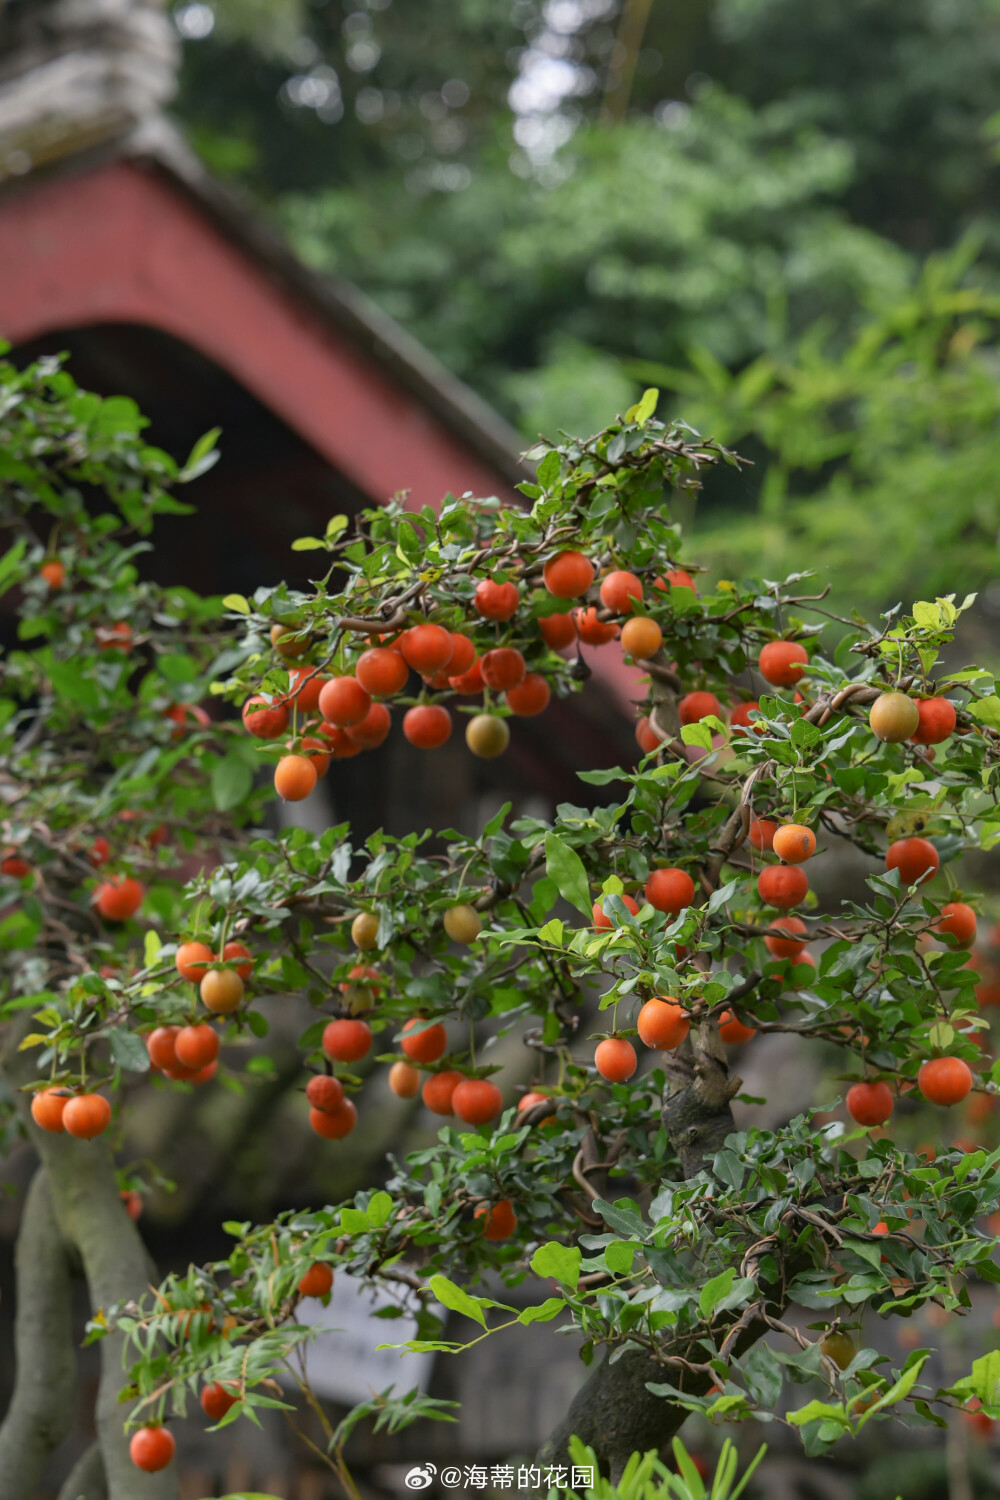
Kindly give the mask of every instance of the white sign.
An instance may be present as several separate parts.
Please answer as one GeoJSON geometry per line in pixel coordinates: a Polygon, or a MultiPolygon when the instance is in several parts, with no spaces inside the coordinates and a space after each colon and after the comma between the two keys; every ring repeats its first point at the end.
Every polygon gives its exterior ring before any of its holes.
{"type": "MultiPolygon", "coordinates": [[[[304,1299],[297,1308],[296,1321],[319,1330],[304,1350],[309,1381],[318,1395],[353,1406],[394,1384],[398,1396],[415,1387],[424,1393],[429,1386],[434,1360],[433,1354],[375,1348],[380,1343],[401,1344],[417,1336],[415,1319],[409,1315],[389,1320],[371,1316],[379,1308],[397,1304],[397,1299],[338,1270],[329,1306],[324,1307],[318,1299],[304,1299]]],[[[430,1308],[438,1316],[444,1315],[441,1307],[430,1308]]]]}

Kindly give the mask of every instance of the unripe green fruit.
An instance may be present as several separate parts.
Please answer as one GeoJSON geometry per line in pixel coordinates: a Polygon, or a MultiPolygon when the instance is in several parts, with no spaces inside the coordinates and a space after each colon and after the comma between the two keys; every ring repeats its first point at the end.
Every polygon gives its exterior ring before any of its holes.
{"type": "Polygon", "coordinates": [[[446,911],[443,920],[444,927],[449,937],[455,942],[468,945],[476,941],[482,929],[482,922],[478,914],[472,906],[465,904],[460,904],[446,911]]]}
{"type": "Polygon", "coordinates": [[[470,719],[466,731],[466,741],[469,749],[478,757],[488,759],[496,758],[504,752],[509,744],[510,732],[505,720],[492,714],[479,714],[470,719]]]}
{"type": "Polygon", "coordinates": [[[912,737],[919,725],[919,712],[916,702],[900,691],[883,692],[870,708],[869,724],[876,737],[886,743],[901,743],[912,737]]]}
{"type": "Polygon", "coordinates": [[[827,1334],[820,1343],[821,1352],[842,1372],[847,1369],[853,1360],[857,1352],[854,1342],[850,1335],[843,1331],[838,1330],[827,1334]]]}

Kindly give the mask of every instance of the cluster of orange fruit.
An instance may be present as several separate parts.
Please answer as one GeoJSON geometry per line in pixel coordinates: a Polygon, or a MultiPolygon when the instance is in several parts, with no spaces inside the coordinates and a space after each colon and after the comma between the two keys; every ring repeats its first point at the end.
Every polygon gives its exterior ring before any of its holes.
{"type": "MultiPolygon", "coordinates": [[[[275,768],[275,789],[284,800],[299,801],[309,796],[333,759],[343,759],[383,744],[392,720],[385,701],[403,693],[413,670],[429,691],[475,696],[489,689],[515,716],[532,717],[542,713],[550,702],[551,691],[543,674],[528,670],[522,651],[502,644],[479,655],[470,637],[429,620],[417,623],[391,638],[376,637],[354,662],[353,673],[326,678],[316,666],[290,666],[290,690],[282,700],[254,694],[243,707],[243,723],[259,739],[278,741],[288,734],[292,708],[305,718],[304,731],[275,768]]],[[[619,570],[606,574],[599,587],[602,613],[630,616],[622,626],[601,616],[596,604],[542,617],[535,622],[543,640],[553,650],[563,649],[577,640],[597,647],[621,635],[623,647],[636,661],[654,655],[663,642],[660,628],[653,619],[632,614],[644,594],[638,575],[619,570]]],[[[543,581],[552,597],[567,601],[585,595],[596,579],[594,567],[582,553],[564,550],[544,564],[543,581]]],[[[436,750],[450,738],[454,726],[449,708],[438,702],[419,702],[407,710],[401,723],[405,738],[417,749],[436,750]]],[[[508,623],[520,607],[521,596],[516,584],[485,579],[478,584],[472,602],[476,614],[485,622],[508,623]]],[[[511,736],[506,718],[485,711],[469,717],[465,732],[466,744],[478,757],[492,759],[503,753],[511,736]]],[[[311,649],[308,635],[278,624],[270,632],[273,646],[285,660],[297,660],[311,649]]],[[[673,569],[654,583],[655,588],[695,587],[689,573],[673,569]]]]}

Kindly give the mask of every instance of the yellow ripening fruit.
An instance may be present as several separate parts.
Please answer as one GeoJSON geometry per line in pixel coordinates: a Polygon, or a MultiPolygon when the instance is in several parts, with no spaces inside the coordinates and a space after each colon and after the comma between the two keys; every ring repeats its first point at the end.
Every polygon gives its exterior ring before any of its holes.
{"type": "Polygon", "coordinates": [[[379,918],[375,913],[365,912],[360,912],[355,917],[352,923],[351,932],[352,940],[357,948],[364,951],[371,951],[377,947],[377,937],[379,925],[379,918]]]}
{"type": "Polygon", "coordinates": [[[869,715],[869,724],[876,737],[886,743],[900,743],[910,739],[919,726],[919,711],[915,701],[902,692],[890,691],[881,694],[871,707],[869,715]]]}
{"type": "Polygon", "coordinates": [[[443,924],[448,935],[454,942],[467,945],[476,941],[482,931],[482,922],[480,916],[472,906],[465,904],[459,904],[447,910],[444,915],[443,924]]]}

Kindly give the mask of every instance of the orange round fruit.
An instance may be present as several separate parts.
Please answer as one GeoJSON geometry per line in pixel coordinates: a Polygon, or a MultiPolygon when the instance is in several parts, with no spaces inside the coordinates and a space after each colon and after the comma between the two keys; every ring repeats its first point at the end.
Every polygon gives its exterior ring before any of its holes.
{"type": "Polygon", "coordinates": [[[492,1205],[481,1204],[475,1209],[474,1218],[483,1221],[483,1235],[485,1239],[496,1242],[506,1240],[512,1236],[517,1226],[517,1217],[509,1200],[503,1198],[492,1205]]]}
{"type": "Polygon", "coordinates": [[[807,895],[809,888],[808,878],[803,870],[796,866],[777,865],[768,867],[762,871],[758,878],[757,887],[760,898],[764,903],[782,909],[789,909],[799,904],[807,895]]]}
{"type": "Polygon", "coordinates": [[[249,980],[253,971],[253,956],[250,949],[240,941],[230,940],[224,945],[222,957],[226,961],[233,961],[239,959],[245,959],[249,961],[242,963],[237,963],[234,970],[244,982],[249,980]]]}
{"type": "Polygon", "coordinates": [[[450,632],[442,626],[428,622],[416,625],[406,632],[401,644],[402,655],[409,666],[424,676],[433,676],[442,671],[449,665],[454,649],[450,632]]]}
{"type": "Polygon", "coordinates": [[[808,940],[807,926],[800,918],[793,916],[786,916],[772,921],[769,925],[769,932],[764,938],[764,945],[773,956],[784,958],[797,958],[802,954],[808,940]],[[786,934],[802,934],[801,942],[797,937],[786,934]]]}
{"type": "Polygon", "coordinates": [[[403,718],[403,732],[408,741],[417,748],[426,750],[438,748],[446,742],[452,731],[452,721],[448,710],[440,705],[424,705],[415,706],[409,709],[403,718]]]}
{"type": "Polygon", "coordinates": [[[608,609],[617,614],[631,614],[635,606],[643,597],[643,585],[637,575],[625,570],[616,570],[605,576],[600,585],[600,596],[602,604],[608,609]]]}
{"type": "Polygon", "coordinates": [[[505,700],[508,707],[517,715],[523,717],[530,717],[539,715],[547,708],[550,701],[551,693],[548,683],[542,674],[527,672],[521,682],[506,691],[505,700]]]}
{"type": "Polygon", "coordinates": [[[894,1104],[892,1092],[885,1082],[866,1082],[855,1083],[848,1090],[846,1096],[846,1106],[852,1118],[859,1124],[866,1127],[879,1126],[885,1123],[892,1115],[894,1104]]]}
{"type": "Polygon", "coordinates": [[[685,695],[680,700],[678,706],[679,714],[682,725],[689,725],[700,721],[710,715],[718,716],[721,720],[723,710],[718,698],[709,691],[696,691],[685,695]]]}
{"type": "Polygon", "coordinates": [[[720,1013],[718,1020],[720,1037],[726,1042],[733,1045],[742,1044],[750,1040],[755,1034],[755,1029],[741,1022],[731,1010],[727,1009],[720,1013]]]}
{"type": "Polygon", "coordinates": [[[626,653],[637,659],[644,659],[654,656],[661,647],[663,639],[662,630],[655,620],[642,616],[633,616],[623,626],[621,632],[621,642],[626,653]]]}
{"type": "Polygon", "coordinates": [[[374,647],[363,653],[356,662],[355,671],[357,682],[370,697],[389,697],[403,690],[408,680],[409,670],[407,663],[401,653],[385,647],[374,647]]]}
{"type": "Polygon", "coordinates": [[[179,945],[175,958],[175,966],[180,976],[187,981],[195,983],[199,982],[214,959],[213,951],[204,943],[199,941],[189,941],[179,945]]]}
{"type": "Polygon", "coordinates": [[[748,700],[737,705],[730,711],[729,720],[731,729],[740,736],[752,732],[760,732],[761,719],[751,719],[751,713],[759,713],[760,705],[757,700],[748,700]]]}
{"type": "Polygon", "coordinates": [[[956,728],[956,712],[954,706],[944,697],[935,697],[916,700],[918,715],[918,726],[910,739],[915,743],[926,746],[936,745],[948,739],[956,728]]]}
{"type": "Polygon", "coordinates": [[[573,599],[585,594],[594,581],[595,571],[589,559],[580,551],[566,550],[549,559],[544,565],[543,580],[545,587],[550,594],[562,599],[573,599]]]}
{"type": "Polygon", "coordinates": [[[63,587],[66,575],[65,565],[59,559],[51,559],[42,564],[39,570],[40,577],[45,581],[50,589],[57,590],[63,587]]]}
{"type": "Polygon", "coordinates": [[[94,897],[95,905],[102,916],[108,920],[125,921],[134,916],[142,904],[145,894],[144,886],[138,881],[130,877],[111,877],[97,887],[94,897]]]}
{"type": "Polygon", "coordinates": [[[596,607],[592,606],[586,609],[580,608],[573,611],[572,615],[577,635],[583,643],[594,646],[601,646],[617,638],[619,634],[619,626],[613,622],[607,622],[599,620],[596,607]]]}
{"type": "Polygon", "coordinates": [[[572,644],[576,638],[576,627],[572,613],[568,612],[538,618],[537,624],[546,643],[552,650],[560,650],[572,644]]]}
{"type": "Polygon", "coordinates": [[[671,916],[676,916],[693,902],[695,895],[695,882],[687,872],[675,867],[667,867],[652,871],[645,885],[645,900],[657,910],[671,916]]]}
{"type": "Polygon", "coordinates": [[[180,1028],[175,1040],[175,1053],[180,1064],[197,1072],[214,1062],[220,1050],[220,1042],[218,1034],[207,1022],[180,1028]]]}
{"type": "Polygon", "coordinates": [[[107,1129],[112,1117],[111,1105],[105,1097],[98,1094],[81,1094],[67,1100],[62,1117],[63,1128],[68,1134],[81,1139],[91,1139],[101,1134],[107,1129]]]}
{"type": "Polygon", "coordinates": [[[147,1473],[157,1473],[169,1466],[174,1456],[176,1448],[175,1439],[165,1426],[146,1426],[135,1431],[130,1439],[129,1450],[131,1460],[136,1467],[147,1473]]]}
{"type": "Polygon", "coordinates": [[[608,1081],[616,1083],[625,1082],[635,1073],[638,1061],[634,1047],[627,1039],[615,1037],[608,1037],[601,1041],[595,1050],[594,1062],[598,1073],[608,1081]]]}
{"type": "Polygon", "coordinates": [[[787,864],[800,864],[812,857],[816,847],[816,837],[812,830],[805,825],[790,823],[779,827],[774,834],[772,840],[772,848],[774,853],[787,864]]]}
{"type": "Polygon", "coordinates": [[[765,645],[761,650],[758,660],[758,667],[761,674],[771,685],[787,687],[795,685],[802,677],[809,660],[807,651],[800,643],[791,641],[773,641],[765,645]]]}
{"type": "Polygon", "coordinates": [[[341,728],[349,728],[363,722],[371,707],[371,698],[355,677],[351,676],[333,677],[325,683],[319,695],[319,710],[324,720],[341,728]]]}
{"type": "Polygon", "coordinates": [[[777,822],[770,819],[752,818],[749,826],[748,837],[752,847],[762,852],[768,852],[772,850],[774,836],[779,826],[777,822]]]}
{"type": "Polygon", "coordinates": [[[644,755],[660,750],[662,742],[653,728],[649,716],[642,716],[637,722],[635,729],[635,737],[637,742],[644,755]]]}
{"type": "Polygon", "coordinates": [[[403,1052],[411,1061],[426,1064],[438,1061],[446,1052],[448,1041],[446,1028],[442,1023],[425,1024],[424,1018],[415,1017],[405,1023],[400,1045],[403,1052]]]}
{"type": "Polygon", "coordinates": [[[973,1076],[968,1064],[962,1059],[955,1057],[942,1057],[926,1061],[921,1067],[918,1074],[918,1085],[925,1098],[938,1105],[951,1106],[965,1099],[972,1088],[973,1076]]]}
{"type": "Polygon", "coordinates": [[[672,998],[654,998],[647,1001],[640,1010],[636,1023],[639,1037],[647,1047],[659,1050],[674,1050],[686,1039],[690,1026],[690,1019],[680,1004],[672,998]]]}
{"type": "Polygon", "coordinates": [[[334,1271],[327,1263],[317,1262],[310,1267],[298,1282],[297,1289],[302,1297],[321,1298],[331,1293],[334,1281],[334,1271]]]}
{"type": "MultiPolygon", "coordinates": [[[[340,735],[345,737],[350,744],[360,749],[367,750],[378,748],[388,736],[391,725],[391,715],[385,704],[376,701],[371,707],[362,722],[349,730],[339,731],[340,735]]],[[[343,754],[334,747],[334,753],[337,758],[344,758],[343,754]]],[[[355,753],[353,749],[349,753],[355,753]]]]}
{"type": "Polygon", "coordinates": [[[51,1089],[45,1089],[34,1094],[31,1104],[31,1113],[36,1126],[49,1133],[60,1133],[64,1131],[63,1113],[70,1096],[51,1089]]]}
{"type": "Polygon", "coordinates": [[[977,920],[975,910],[965,902],[949,902],[942,907],[941,915],[934,928],[935,933],[950,946],[957,948],[969,948],[975,940],[977,930],[977,920]]]}
{"type": "Polygon", "coordinates": [[[902,886],[907,887],[922,883],[938,871],[940,861],[937,849],[929,840],[919,837],[912,837],[896,841],[888,846],[885,858],[887,871],[899,869],[902,886]]]}
{"type": "Polygon", "coordinates": [[[334,1110],[322,1110],[311,1108],[309,1112],[309,1124],[314,1133],[325,1139],[342,1139],[353,1131],[357,1123],[357,1111],[353,1102],[345,1097],[334,1110]]]}
{"type": "Polygon", "coordinates": [[[236,1010],[242,1001],[244,993],[244,986],[239,974],[235,969],[209,969],[201,980],[199,990],[202,1002],[209,1011],[218,1014],[227,1014],[236,1010]]]}
{"type": "Polygon", "coordinates": [[[311,1107],[328,1112],[338,1109],[344,1098],[343,1086],[340,1080],[328,1074],[317,1074],[310,1079],[306,1087],[306,1097],[311,1107]]]}
{"type": "Polygon", "coordinates": [[[513,616],[518,607],[520,599],[517,587],[511,582],[500,583],[487,579],[478,583],[473,600],[474,608],[483,618],[496,621],[507,621],[513,616]]]}
{"type": "Polygon", "coordinates": [[[263,695],[257,694],[248,699],[242,710],[242,718],[245,728],[255,737],[266,740],[273,740],[279,738],[287,731],[289,720],[288,708],[279,703],[268,703],[263,695]]]}
{"type": "Polygon", "coordinates": [[[219,1422],[239,1399],[239,1395],[222,1382],[214,1382],[203,1387],[199,1398],[200,1404],[206,1416],[215,1423],[219,1422]]]}
{"type": "Polygon", "coordinates": [[[299,754],[290,754],[281,758],[274,771],[274,784],[276,792],[283,800],[295,802],[304,800],[314,791],[318,778],[317,769],[310,757],[299,754]]]}
{"type": "Polygon", "coordinates": [[[499,1115],[503,1106],[502,1093],[498,1086],[489,1079],[464,1079],[456,1087],[452,1096],[452,1106],[454,1114],[465,1123],[478,1126],[488,1123],[499,1115]]]}
{"type": "Polygon", "coordinates": [[[391,1091],[400,1098],[407,1099],[413,1098],[420,1090],[420,1074],[411,1064],[401,1061],[397,1061],[389,1068],[388,1081],[391,1091]]]}
{"type": "Polygon", "coordinates": [[[302,635],[298,625],[283,625],[275,623],[271,628],[269,635],[272,646],[283,659],[295,659],[303,655],[308,651],[310,644],[308,636],[302,635]]]}
{"type": "Polygon", "coordinates": [[[325,1028],[322,1037],[322,1049],[331,1060],[349,1063],[360,1061],[368,1052],[372,1044],[372,1033],[367,1023],[357,1019],[342,1018],[330,1021],[325,1028]]]}
{"type": "Polygon", "coordinates": [[[463,1075],[455,1071],[449,1070],[430,1075],[423,1084],[422,1099],[425,1106],[434,1113],[444,1116],[450,1116],[454,1114],[452,1101],[454,1093],[459,1084],[463,1082],[463,1075]]]}

